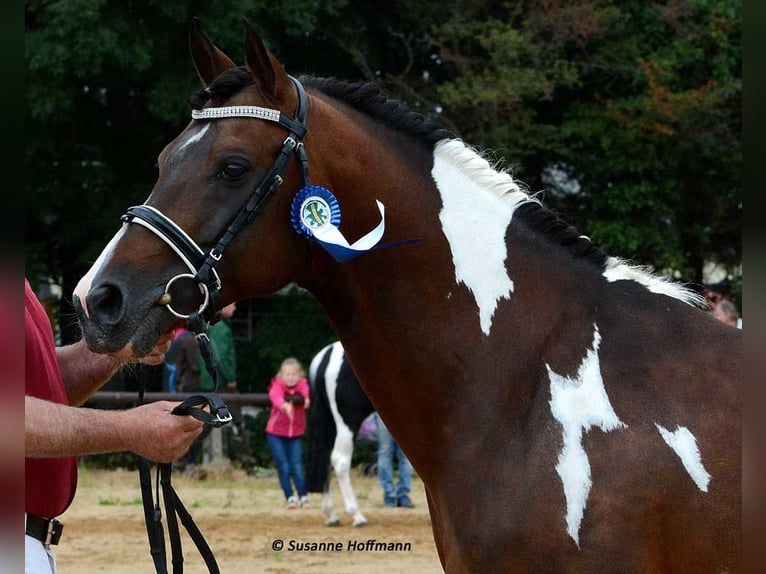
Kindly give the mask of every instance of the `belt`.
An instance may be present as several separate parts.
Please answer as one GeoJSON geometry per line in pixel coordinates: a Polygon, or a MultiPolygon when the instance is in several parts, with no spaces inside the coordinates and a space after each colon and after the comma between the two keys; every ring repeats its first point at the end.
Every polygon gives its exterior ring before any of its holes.
{"type": "Polygon", "coordinates": [[[57,518],[47,519],[26,513],[26,526],[25,533],[30,536],[42,542],[47,547],[51,545],[58,545],[64,526],[57,518]]]}

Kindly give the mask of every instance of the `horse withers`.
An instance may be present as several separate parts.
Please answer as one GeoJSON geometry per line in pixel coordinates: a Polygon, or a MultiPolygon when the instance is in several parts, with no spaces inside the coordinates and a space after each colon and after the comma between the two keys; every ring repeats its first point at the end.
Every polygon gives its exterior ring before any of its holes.
{"type": "Polygon", "coordinates": [[[331,482],[330,467],[334,472],[344,503],[344,510],[352,519],[352,526],[359,527],[367,524],[367,519],[361,511],[351,481],[351,467],[354,448],[361,425],[368,416],[374,412],[374,408],[361,387],[345,354],[341,343],[337,341],[326,346],[313,357],[308,371],[311,387],[312,405],[308,412],[308,453],[306,469],[306,487],[309,492],[319,492],[323,494],[322,509],[326,516],[325,525],[330,526],[340,525],[330,490],[331,482]]]}
{"type": "Polygon", "coordinates": [[[248,22],[245,26],[245,64],[239,66],[212,43],[196,22],[190,32],[191,57],[205,89],[194,95],[191,121],[160,154],[158,179],[144,204],[127,209],[123,225],[76,290],[74,298],[86,343],[101,353],[131,344],[137,353],[148,352],[158,337],[193,315],[212,317],[227,302],[271,294],[293,281],[310,291],[322,305],[368,397],[424,482],[438,554],[445,572],[736,572],[741,570],[741,331],[724,325],[702,310],[691,290],[604,253],[461,139],[381,93],[377,85],[288,75],[248,22]]]}

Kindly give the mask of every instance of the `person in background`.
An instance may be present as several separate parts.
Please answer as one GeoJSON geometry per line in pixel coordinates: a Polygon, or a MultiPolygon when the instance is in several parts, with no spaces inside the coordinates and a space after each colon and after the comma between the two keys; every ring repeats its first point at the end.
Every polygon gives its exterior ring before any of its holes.
{"type": "Polygon", "coordinates": [[[380,417],[376,411],[375,418],[377,425],[378,450],[377,459],[377,474],[379,482],[383,490],[383,507],[392,507],[415,508],[409,496],[411,489],[412,467],[406,455],[395,441],[380,417]],[[398,480],[394,485],[394,460],[398,467],[398,480]]]}
{"type": "Polygon", "coordinates": [[[190,333],[183,327],[179,327],[173,331],[173,338],[169,350],[165,356],[164,364],[165,368],[163,380],[163,387],[164,391],[174,394],[178,392],[177,383],[177,365],[179,358],[179,354],[178,350],[181,345],[180,339],[190,333]]]}
{"type": "Polygon", "coordinates": [[[92,353],[82,341],[59,348],[55,345],[51,323],[44,308],[25,277],[25,574],[56,574],[55,555],[51,547],[59,543],[63,526],[57,519],[73,502],[77,484],[77,456],[112,452],[131,451],[152,461],[167,463],[184,454],[203,428],[203,423],[192,417],[170,414],[178,402],[160,401],[125,410],[105,410],[80,407],[124,365],[132,363],[160,365],[170,345],[171,334],[162,335],[152,351],[144,357],[135,357],[129,347],[110,355],[92,353]]]}
{"type": "Polygon", "coordinates": [[[268,393],[271,404],[270,415],[266,425],[267,443],[277,468],[280,485],[284,493],[288,509],[311,507],[306,490],[302,462],[302,438],[305,431],[305,410],[309,408],[310,398],[309,384],[301,364],[296,358],[290,357],[282,361],[279,371],[271,380],[268,393]],[[294,495],[293,485],[299,499],[294,495]]]}
{"type": "Polygon", "coordinates": [[[737,328],[741,328],[741,319],[736,306],[733,302],[725,298],[721,298],[713,305],[713,316],[723,322],[737,328]]]}
{"type": "Polygon", "coordinates": [[[193,333],[184,328],[180,328],[176,330],[176,335],[171,347],[175,369],[175,386],[176,392],[183,393],[195,393],[201,391],[201,374],[199,356],[200,358],[199,348],[195,337],[193,333]]]}

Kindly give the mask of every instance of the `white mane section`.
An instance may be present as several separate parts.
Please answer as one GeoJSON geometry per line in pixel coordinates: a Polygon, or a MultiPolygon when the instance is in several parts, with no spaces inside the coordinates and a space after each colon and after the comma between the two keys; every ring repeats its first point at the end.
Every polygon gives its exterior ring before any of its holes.
{"type": "Polygon", "coordinates": [[[479,309],[480,327],[487,336],[490,332],[494,313],[500,300],[509,298],[514,289],[514,285],[506,269],[507,248],[505,240],[506,231],[517,205],[533,200],[521,190],[510,174],[493,169],[489,162],[458,139],[442,140],[435,146],[432,176],[442,198],[443,207],[439,215],[443,231],[450,245],[457,284],[464,283],[472,293],[479,309]]]}
{"type": "Polygon", "coordinates": [[[700,306],[705,298],[682,285],[673,282],[669,279],[653,274],[644,267],[632,266],[617,257],[608,257],[603,275],[609,282],[624,280],[632,280],[645,286],[649,291],[674,298],[695,306],[700,306]]]}
{"type": "Polygon", "coordinates": [[[488,160],[475,149],[468,146],[460,139],[446,139],[437,143],[434,150],[435,155],[448,162],[472,180],[475,185],[507,201],[513,209],[524,203],[532,201],[539,203],[539,201],[524,191],[516,180],[506,171],[500,170],[490,164],[488,160]]]}

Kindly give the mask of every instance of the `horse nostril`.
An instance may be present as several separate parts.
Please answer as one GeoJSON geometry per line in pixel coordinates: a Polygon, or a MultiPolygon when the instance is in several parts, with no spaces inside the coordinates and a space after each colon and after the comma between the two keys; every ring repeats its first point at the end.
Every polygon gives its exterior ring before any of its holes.
{"type": "Polygon", "coordinates": [[[116,324],[122,319],[123,313],[123,296],[121,290],[116,286],[109,284],[102,284],[92,289],[87,297],[87,303],[92,317],[96,320],[103,326],[108,326],[116,324]]]}

